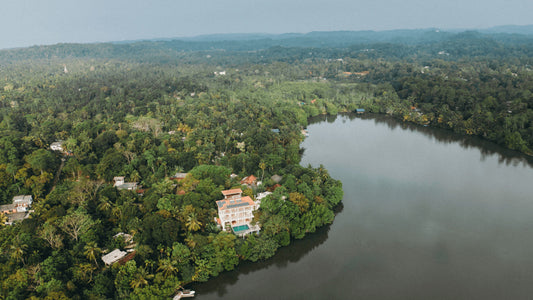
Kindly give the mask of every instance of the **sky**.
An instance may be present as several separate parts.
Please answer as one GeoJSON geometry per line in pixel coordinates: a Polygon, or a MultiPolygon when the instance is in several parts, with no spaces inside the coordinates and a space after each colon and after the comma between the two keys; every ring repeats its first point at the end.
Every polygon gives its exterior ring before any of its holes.
{"type": "Polygon", "coordinates": [[[474,29],[505,25],[527,25],[533,23],[533,0],[260,0],[90,0],[1,0],[0,19],[0,49],[59,43],[84,43],[159,38],[187,37],[205,34],[226,33],[278,33],[344,30],[380,30],[426,28],[454,29],[459,28],[474,29]]]}

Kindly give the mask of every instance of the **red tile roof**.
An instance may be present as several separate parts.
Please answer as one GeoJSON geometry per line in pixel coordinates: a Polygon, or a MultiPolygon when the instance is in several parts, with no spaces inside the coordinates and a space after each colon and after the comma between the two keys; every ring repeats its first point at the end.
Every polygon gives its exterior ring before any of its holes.
{"type": "Polygon", "coordinates": [[[255,205],[255,202],[249,196],[245,196],[241,198],[236,200],[231,200],[225,199],[217,201],[216,201],[218,209],[220,210],[231,209],[231,208],[247,206],[251,205],[255,205]]]}
{"type": "Polygon", "coordinates": [[[245,184],[250,185],[254,184],[257,180],[257,178],[253,175],[252,175],[245,177],[242,181],[241,179],[241,184],[245,184]]]}
{"type": "Polygon", "coordinates": [[[280,184],[276,184],[272,186],[267,188],[267,191],[270,191],[272,192],[277,188],[282,186],[280,184]]]}
{"type": "Polygon", "coordinates": [[[118,261],[119,264],[123,265],[127,262],[131,260],[135,257],[136,253],[135,251],[134,251],[130,253],[118,261]]]}
{"type": "Polygon", "coordinates": [[[231,195],[238,194],[242,193],[242,191],[239,187],[239,189],[236,189],[224,190],[220,192],[225,196],[231,195]]]}

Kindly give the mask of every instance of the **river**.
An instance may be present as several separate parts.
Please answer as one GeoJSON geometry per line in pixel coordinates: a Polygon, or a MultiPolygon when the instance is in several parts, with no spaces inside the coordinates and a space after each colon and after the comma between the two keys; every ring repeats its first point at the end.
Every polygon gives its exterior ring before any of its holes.
{"type": "Polygon", "coordinates": [[[325,166],[333,177],[342,181],[345,195],[333,224],[280,250],[272,259],[263,262],[242,264],[234,271],[224,273],[208,282],[191,286],[197,291],[197,299],[473,299],[531,299],[533,294],[533,162],[530,158],[478,138],[460,136],[447,131],[400,123],[383,116],[357,115],[318,118],[308,127],[310,135],[302,145],[305,149],[301,165],[325,166]]]}

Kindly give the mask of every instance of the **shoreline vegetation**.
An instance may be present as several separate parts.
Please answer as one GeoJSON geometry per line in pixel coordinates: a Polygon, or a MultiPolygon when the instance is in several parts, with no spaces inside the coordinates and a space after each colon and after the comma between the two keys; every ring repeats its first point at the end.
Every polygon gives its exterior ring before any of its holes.
{"type": "Polygon", "coordinates": [[[162,41],[118,44],[65,44],[0,51],[0,204],[8,204],[16,194],[34,196],[31,217],[17,224],[0,228],[0,298],[64,299],[169,298],[185,283],[206,281],[222,272],[234,269],[240,262],[266,260],[280,248],[334,221],[334,211],[343,198],[342,183],[330,177],[325,167],[300,166],[302,133],[311,117],[363,110],[412,123],[448,129],[467,135],[475,135],[530,155],[533,148],[533,40],[527,36],[483,34],[470,32],[453,34],[421,33],[418,39],[407,43],[378,41],[332,47],[311,46],[301,39],[291,40],[291,46],[271,45],[265,40],[204,42],[162,41]],[[240,238],[229,232],[221,232],[214,221],[217,216],[216,201],[222,198],[221,190],[242,188],[244,196],[254,197],[260,192],[272,190],[253,217],[261,227],[261,233],[240,238]],[[118,248],[129,254],[127,260],[106,266],[100,257],[118,248]],[[243,187],[239,180],[253,174],[262,184],[243,187]],[[116,177],[136,188],[131,190],[114,187],[116,177]],[[184,178],[173,178],[176,173],[188,173],[184,178]]]}

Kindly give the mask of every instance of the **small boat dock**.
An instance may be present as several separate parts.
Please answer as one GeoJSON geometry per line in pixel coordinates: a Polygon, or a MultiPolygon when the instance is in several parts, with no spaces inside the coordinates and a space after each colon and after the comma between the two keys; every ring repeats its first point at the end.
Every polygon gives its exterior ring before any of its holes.
{"type": "Polygon", "coordinates": [[[181,290],[174,296],[173,300],[178,300],[184,298],[191,298],[195,296],[195,291],[191,290],[181,290]]]}

